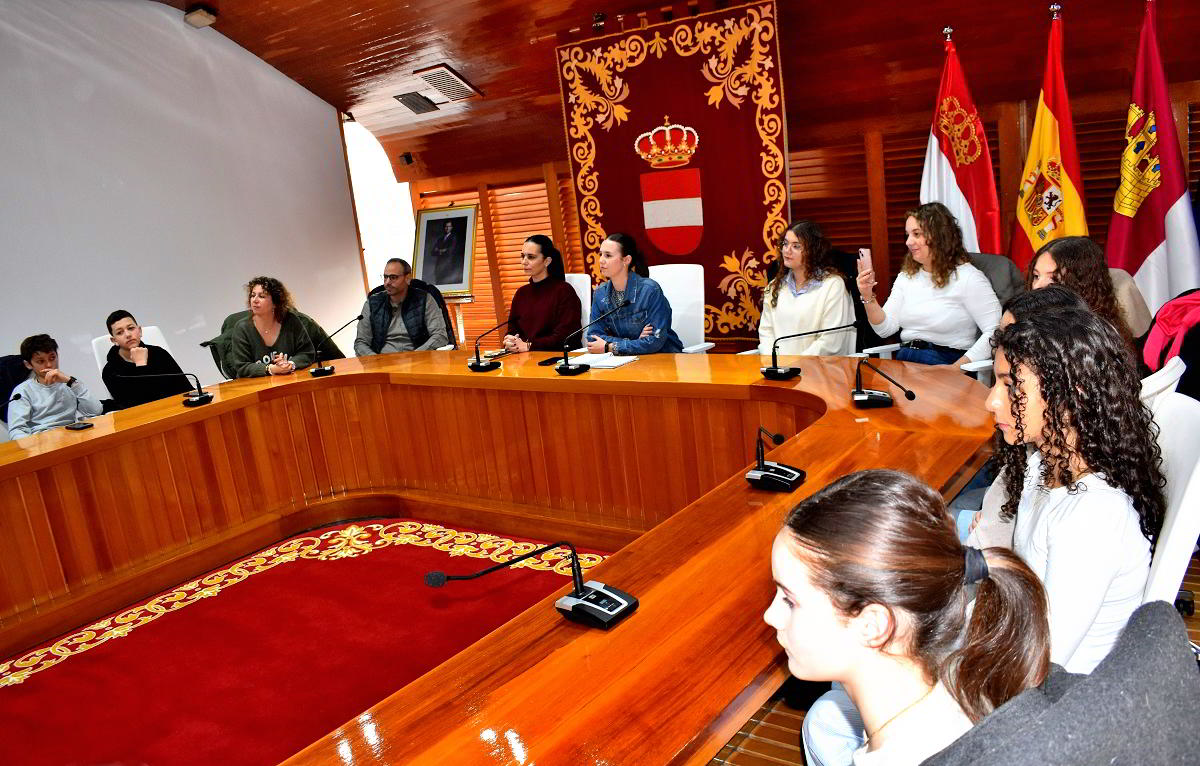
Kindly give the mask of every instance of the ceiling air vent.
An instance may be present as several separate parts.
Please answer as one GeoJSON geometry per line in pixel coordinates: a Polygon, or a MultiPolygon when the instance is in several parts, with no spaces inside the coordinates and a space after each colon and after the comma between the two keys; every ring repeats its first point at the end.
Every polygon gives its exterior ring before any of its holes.
{"type": "Polygon", "coordinates": [[[415,114],[422,114],[437,111],[439,107],[432,100],[417,92],[408,92],[393,97],[415,114]]]}
{"type": "Polygon", "coordinates": [[[456,72],[447,65],[439,65],[414,72],[448,100],[453,102],[483,95],[472,86],[456,72]]]}

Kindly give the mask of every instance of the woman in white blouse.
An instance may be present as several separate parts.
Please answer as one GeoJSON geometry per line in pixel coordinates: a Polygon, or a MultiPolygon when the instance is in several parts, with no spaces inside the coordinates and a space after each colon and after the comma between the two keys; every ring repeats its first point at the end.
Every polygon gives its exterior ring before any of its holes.
{"type": "Polygon", "coordinates": [[[962,243],[961,231],[954,217],[944,205],[934,202],[909,211],[905,225],[907,253],[902,269],[885,304],[881,307],[874,297],[875,276],[866,250],[860,257],[858,284],[870,323],[879,336],[887,337],[899,331],[903,347],[895,354],[896,359],[927,364],[960,364],[989,358],[992,332],[1001,317],[1001,308],[987,277],[971,264],[962,243]]]}
{"type": "MultiPolygon", "coordinates": [[[[775,341],[780,337],[803,332],[852,324],[855,320],[853,305],[843,279],[833,266],[830,243],[816,223],[804,219],[792,224],[779,243],[782,265],[764,292],[763,309],[759,327],[759,354],[770,355],[775,341]]],[[[855,351],[856,332],[853,328],[781,341],[778,353],[790,355],[850,355],[855,351]]]]}

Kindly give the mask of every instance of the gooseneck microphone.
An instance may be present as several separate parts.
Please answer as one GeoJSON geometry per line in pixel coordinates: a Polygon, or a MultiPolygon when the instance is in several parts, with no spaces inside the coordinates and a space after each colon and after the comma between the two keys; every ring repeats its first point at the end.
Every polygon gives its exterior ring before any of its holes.
{"type": "Polygon", "coordinates": [[[186,395],[182,402],[185,407],[194,407],[210,403],[213,399],[213,394],[204,390],[201,385],[197,376],[191,373],[180,372],[178,373],[154,373],[134,376],[128,375],[116,375],[116,377],[127,379],[143,379],[157,377],[161,378],[182,376],[189,377],[195,381],[196,389],[186,395]]]}
{"type": "Polygon", "coordinates": [[[582,342],[584,331],[625,307],[630,303],[627,299],[616,305],[611,309],[571,334],[565,339],[563,349],[563,360],[554,368],[559,375],[577,375],[590,370],[590,365],[581,363],[571,364],[568,353],[571,347],[571,339],[578,334],[582,342]]]}
{"type": "Polygon", "coordinates": [[[497,369],[502,365],[498,360],[482,360],[480,354],[480,341],[489,334],[509,324],[509,319],[505,321],[477,336],[474,346],[475,358],[468,362],[468,368],[474,372],[485,372],[497,369]]]}
{"type": "Polygon", "coordinates": [[[849,329],[855,329],[856,325],[852,323],[835,327],[803,332],[781,336],[775,340],[772,346],[772,359],[771,366],[761,368],[761,372],[765,378],[773,380],[790,380],[801,373],[801,367],[779,367],[778,362],[778,348],[780,341],[790,339],[849,329]]]}
{"type": "Polygon", "coordinates": [[[883,408],[893,406],[894,402],[893,397],[887,391],[868,389],[862,389],[862,365],[869,367],[903,391],[906,399],[910,401],[915,400],[916,394],[901,384],[878,367],[868,361],[866,357],[862,357],[857,364],[855,374],[855,386],[851,393],[853,405],[857,408],[883,408]]]}
{"type": "MultiPolygon", "coordinates": [[[[313,342],[311,336],[308,335],[307,328],[305,328],[305,333],[314,349],[314,365],[310,372],[311,377],[323,377],[333,374],[335,370],[332,364],[323,366],[321,365],[320,352],[319,346],[313,342]]],[[[332,339],[332,337],[346,328],[352,323],[363,319],[362,313],[348,321],[332,333],[327,334],[328,338],[332,339]]],[[[303,328],[303,321],[301,325],[303,328]]]]}
{"type": "Polygon", "coordinates": [[[449,575],[441,571],[429,571],[423,580],[428,587],[442,587],[448,580],[471,580],[510,567],[522,561],[559,547],[567,547],[570,551],[573,586],[572,592],[558,599],[555,603],[556,609],[569,620],[589,626],[607,630],[636,610],[639,604],[635,597],[616,588],[597,581],[584,582],[577,552],[569,541],[560,541],[544,546],[512,559],[469,575],[449,575]]]}
{"type": "Polygon", "coordinates": [[[775,434],[760,426],[756,435],[756,466],[745,474],[747,481],[756,488],[769,491],[790,492],[805,481],[806,475],[803,470],[777,462],[765,460],[763,436],[769,437],[776,446],[781,445],[784,441],[782,434],[775,434]]]}

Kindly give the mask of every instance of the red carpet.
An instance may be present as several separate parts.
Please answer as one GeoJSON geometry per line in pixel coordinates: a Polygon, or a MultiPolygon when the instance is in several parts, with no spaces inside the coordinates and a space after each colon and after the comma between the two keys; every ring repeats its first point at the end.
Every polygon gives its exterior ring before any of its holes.
{"type": "MultiPolygon", "coordinates": [[[[569,566],[558,550],[478,580],[450,583],[438,590],[423,585],[423,573],[434,568],[461,575],[516,556],[540,545],[413,521],[388,519],[316,530],[267,549],[0,666],[0,764],[271,764],[279,762],[482,637],[538,600],[570,582],[569,566]]],[[[585,570],[603,557],[581,554],[585,570]]]]}

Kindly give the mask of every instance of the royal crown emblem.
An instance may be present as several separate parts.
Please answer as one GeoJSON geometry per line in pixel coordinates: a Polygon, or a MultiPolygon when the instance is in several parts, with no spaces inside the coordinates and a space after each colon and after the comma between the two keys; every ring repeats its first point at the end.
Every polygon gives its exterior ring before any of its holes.
{"type": "Polygon", "coordinates": [[[1157,143],[1157,128],[1155,112],[1151,111],[1148,116],[1140,107],[1131,103],[1127,115],[1126,146],[1121,158],[1120,183],[1114,198],[1114,211],[1132,219],[1148,195],[1162,184],[1160,160],[1152,153],[1157,143]],[[1139,130],[1135,131],[1135,125],[1145,117],[1139,130]]]}
{"type": "Polygon", "coordinates": [[[950,141],[954,155],[956,166],[969,165],[980,157],[982,150],[982,145],[978,135],[976,125],[980,122],[977,112],[968,113],[960,104],[956,97],[950,96],[943,100],[938,115],[938,128],[950,141]]]}
{"type": "Polygon", "coordinates": [[[677,124],[671,124],[668,116],[664,118],[664,124],[638,136],[634,145],[635,151],[655,169],[664,169],[678,167],[688,164],[698,147],[699,138],[695,129],[677,124]]]}
{"type": "Polygon", "coordinates": [[[1065,219],[1060,209],[1064,198],[1061,187],[1062,173],[1061,162],[1053,157],[1046,160],[1045,165],[1034,168],[1024,180],[1018,194],[1022,201],[1021,208],[1040,240],[1045,241],[1058,225],[1065,219]]]}

